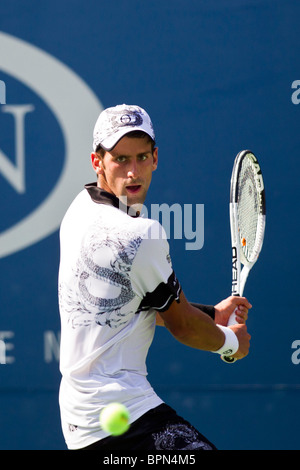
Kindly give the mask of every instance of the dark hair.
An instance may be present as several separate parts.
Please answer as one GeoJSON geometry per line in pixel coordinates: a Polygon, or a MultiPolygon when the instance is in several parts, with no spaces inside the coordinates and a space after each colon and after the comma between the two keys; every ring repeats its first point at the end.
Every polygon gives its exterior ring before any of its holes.
{"type": "MultiPolygon", "coordinates": [[[[151,141],[152,147],[152,153],[154,149],[156,144],[154,140],[145,132],[140,130],[135,130],[125,134],[126,137],[133,138],[147,138],[150,143],[151,141]]],[[[97,153],[102,157],[104,157],[105,153],[106,152],[104,148],[102,148],[101,144],[98,144],[95,151],[97,153]]]]}

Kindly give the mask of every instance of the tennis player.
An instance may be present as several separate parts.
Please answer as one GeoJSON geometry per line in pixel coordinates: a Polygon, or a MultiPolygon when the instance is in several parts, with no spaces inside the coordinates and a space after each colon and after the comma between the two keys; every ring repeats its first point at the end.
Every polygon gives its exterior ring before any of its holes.
{"type": "Polygon", "coordinates": [[[158,154],[153,127],[149,115],[139,106],[120,105],[102,111],[95,125],[91,162],[97,176],[97,182],[86,185],[70,206],[62,222],[60,231],[61,255],[59,274],[59,300],[61,320],[61,348],[60,367],[62,376],[59,399],[63,432],[68,449],[145,451],[156,450],[216,450],[215,446],[188,422],[181,417],[156,394],[147,379],[146,359],[155,331],[155,324],[164,325],[178,341],[193,348],[220,354],[232,354],[240,360],[248,354],[250,337],[245,324],[251,304],[243,297],[230,297],[213,306],[191,304],[186,298],[172,267],[167,238],[162,226],[156,221],[139,216],[141,207],[145,200],[152,176],[158,165],[158,154]],[[101,409],[111,402],[122,402],[130,411],[131,427],[125,434],[117,437],[107,435],[100,427],[99,416],[101,409]],[[227,320],[236,307],[238,324],[226,328],[227,320]]]}

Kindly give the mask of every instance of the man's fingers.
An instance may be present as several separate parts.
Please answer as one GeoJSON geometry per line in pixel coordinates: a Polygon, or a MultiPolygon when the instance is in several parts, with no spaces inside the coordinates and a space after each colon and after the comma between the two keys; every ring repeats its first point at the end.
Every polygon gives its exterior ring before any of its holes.
{"type": "Polygon", "coordinates": [[[248,309],[251,309],[252,307],[252,306],[249,301],[245,297],[233,296],[234,300],[237,306],[238,305],[242,305],[248,309]]]}
{"type": "Polygon", "coordinates": [[[236,310],[236,318],[239,324],[240,323],[244,323],[247,321],[248,317],[248,309],[243,306],[241,306],[239,305],[236,310]]]}

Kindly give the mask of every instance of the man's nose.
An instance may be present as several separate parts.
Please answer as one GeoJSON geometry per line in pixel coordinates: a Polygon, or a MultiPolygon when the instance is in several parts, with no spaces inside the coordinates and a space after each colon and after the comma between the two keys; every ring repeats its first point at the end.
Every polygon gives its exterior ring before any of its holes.
{"type": "Polygon", "coordinates": [[[129,178],[133,178],[137,177],[138,173],[137,165],[135,161],[134,161],[132,162],[131,163],[130,168],[128,170],[127,175],[129,178]]]}

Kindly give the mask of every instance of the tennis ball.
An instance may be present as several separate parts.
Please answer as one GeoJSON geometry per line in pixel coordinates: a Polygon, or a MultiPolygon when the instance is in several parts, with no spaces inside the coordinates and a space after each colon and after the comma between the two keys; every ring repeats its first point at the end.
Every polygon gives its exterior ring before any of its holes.
{"type": "Polygon", "coordinates": [[[99,418],[100,420],[100,424],[103,430],[108,433],[114,436],[120,435],[126,432],[129,428],[129,421],[130,415],[128,409],[123,404],[119,403],[111,403],[101,410],[99,418]]]}

